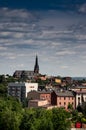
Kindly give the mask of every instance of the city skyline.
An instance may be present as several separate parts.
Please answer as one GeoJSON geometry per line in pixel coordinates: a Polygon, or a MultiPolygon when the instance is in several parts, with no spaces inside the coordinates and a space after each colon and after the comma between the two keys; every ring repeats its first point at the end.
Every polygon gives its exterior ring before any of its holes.
{"type": "Polygon", "coordinates": [[[86,1],[84,0],[65,0],[67,1],[59,0],[47,0],[45,1],[41,0],[41,2],[38,0],[37,1],[33,0],[32,1],[28,0],[0,0],[0,74],[13,74],[15,70],[33,70],[34,68],[36,54],[38,56],[39,66],[39,72],[43,74],[51,75],[70,76],[82,76],[82,77],[86,76],[86,68],[85,70],[86,62],[86,1]]]}

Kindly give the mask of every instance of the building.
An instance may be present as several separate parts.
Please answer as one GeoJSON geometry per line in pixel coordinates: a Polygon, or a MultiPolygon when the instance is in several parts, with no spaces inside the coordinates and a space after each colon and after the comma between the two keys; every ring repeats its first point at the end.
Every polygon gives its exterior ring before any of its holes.
{"type": "Polygon", "coordinates": [[[75,92],[76,99],[75,97],[76,101],[76,108],[80,105],[82,105],[84,101],[85,103],[86,101],[86,89],[79,89],[81,90],[77,90],[73,91],[75,92]]]}
{"type": "Polygon", "coordinates": [[[68,105],[71,104],[72,104],[72,105],[75,110],[75,96],[72,91],[53,91],[51,97],[51,104],[53,105],[57,105],[57,107],[62,107],[66,109],[68,109],[68,105]]]}
{"type": "Polygon", "coordinates": [[[30,100],[28,103],[28,107],[32,108],[30,107],[32,107],[36,108],[46,106],[48,103],[48,101],[46,100],[39,99],[41,100],[35,99],[37,100],[30,100]]]}
{"type": "Polygon", "coordinates": [[[80,105],[82,105],[84,101],[85,103],[86,101],[86,87],[84,86],[77,86],[72,88],[71,87],[71,92],[72,90],[75,94],[75,96],[76,102],[75,100],[76,104],[76,108],[80,105]]]}
{"type": "Polygon", "coordinates": [[[75,110],[75,96],[73,92],[71,91],[32,91],[28,93],[27,96],[30,101],[30,99],[33,100],[47,100],[48,102],[47,103],[47,107],[49,105],[54,107],[54,106],[58,107],[62,107],[66,109],[68,109],[68,105],[71,104],[72,104],[72,105],[75,110]]]}
{"type": "Polygon", "coordinates": [[[27,95],[28,99],[35,100],[35,99],[42,100],[47,100],[49,105],[50,103],[51,105],[51,92],[53,91],[30,91],[30,93],[29,91],[27,95]]]}
{"type": "Polygon", "coordinates": [[[38,59],[37,55],[35,61],[34,70],[33,71],[29,70],[16,70],[13,75],[13,77],[18,78],[26,79],[30,79],[30,80],[34,78],[34,77],[39,75],[39,67],[38,63],[38,59]]]}
{"type": "Polygon", "coordinates": [[[34,75],[35,75],[34,72],[35,71],[22,70],[16,70],[13,75],[13,77],[17,78],[26,79],[31,79],[29,80],[33,79],[34,75]]]}
{"type": "Polygon", "coordinates": [[[23,102],[26,97],[27,97],[27,93],[34,90],[37,91],[38,89],[38,83],[9,83],[8,86],[8,95],[15,97],[19,99],[19,101],[23,102]]]}
{"type": "Polygon", "coordinates": [[[41,100],[35,99],[37,100],[29,100],[28,105],[29,108],[41,108],[48,109],[57,108],[57,106],[53,106],[47,103],[49,102],[46,100],[39,99],[41,100]]]}

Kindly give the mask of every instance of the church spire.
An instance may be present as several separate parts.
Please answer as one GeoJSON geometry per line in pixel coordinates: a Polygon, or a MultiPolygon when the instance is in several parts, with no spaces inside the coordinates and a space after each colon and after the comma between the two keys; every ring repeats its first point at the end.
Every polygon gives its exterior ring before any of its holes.
{"type": "Polygon", "coordinates": [[[34,69],[34,73],[39,73],[39,69],[38,60],[37,54],[36,56],[34,69]]]}

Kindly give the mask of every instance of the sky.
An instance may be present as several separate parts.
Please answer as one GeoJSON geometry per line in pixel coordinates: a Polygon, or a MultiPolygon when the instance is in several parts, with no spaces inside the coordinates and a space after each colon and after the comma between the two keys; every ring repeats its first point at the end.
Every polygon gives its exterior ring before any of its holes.
{"type": "Polygon", "coordinates": [[[34,70],[35,58],[37,54],[38,57],[39,67],[41,75],[42,74],[46,74],[50,76],[69,76],[76,77],[74,76],[82,77],[86,77],[86,0],[0,0],[0,74],[8,74],[13,75],[16,69],[17,70],[34,70]]]}

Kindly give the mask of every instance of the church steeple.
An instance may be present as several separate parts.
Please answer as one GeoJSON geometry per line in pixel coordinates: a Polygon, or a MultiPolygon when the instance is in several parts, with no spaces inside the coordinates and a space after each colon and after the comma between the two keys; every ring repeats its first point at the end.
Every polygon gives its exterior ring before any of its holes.
{"type": "Polygon", "coordinates": [[[37,54],[36,56],[34,69],[34,73],[38,73],[37,74],[39,73],[39,69],[38,60],[37,54]]]}

